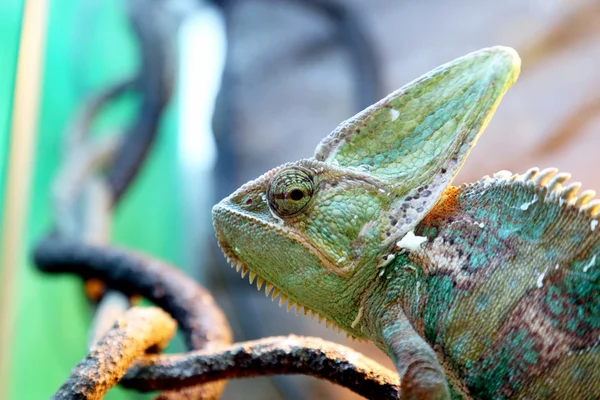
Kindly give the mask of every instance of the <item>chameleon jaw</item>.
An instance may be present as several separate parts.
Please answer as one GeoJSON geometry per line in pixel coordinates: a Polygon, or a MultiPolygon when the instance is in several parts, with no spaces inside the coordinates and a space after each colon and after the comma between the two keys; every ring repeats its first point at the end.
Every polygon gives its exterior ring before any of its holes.
{"type": "Polygon", "coordinates": [[[251,286],[256,280],[256,286],[259,292],[264,286],[265,290],[265,296],[271,296],[271,300],[274,301],[279,297],[279,307],[283,307],[287,302],[287,313],[294,307],[296,316],[302,312],[306,317],[309,313],[312,321],[317,317],[319,323],[325,322],[326,327],[331,328],[339,333],[344,332],[349,339],[362,341],[346,331],[334,322],[328,319],[318,312],[304,305],[298,303],[287,295],[282,290],[272,283],[260,276],[238,258],[228,244],[217,235],[218,244],[231,268],[235,267],[236,271],[240,273],[241,277],[245,278],[247,274],[251,286]]]}

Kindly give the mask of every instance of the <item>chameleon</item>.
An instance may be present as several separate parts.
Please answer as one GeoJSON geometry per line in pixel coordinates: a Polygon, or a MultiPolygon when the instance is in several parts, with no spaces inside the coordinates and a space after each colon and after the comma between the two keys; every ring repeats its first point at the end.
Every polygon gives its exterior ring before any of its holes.
{"type": "Polygon", "coordinates": [[[231,265],[283,304],[320,316],[354,338],[371,341],[391,357],[400,379],[401,399],[600,399],[600,204],[593,191],[579,191],[581,183],[567,183],[571,175],[552,169],[533,168],[520,175],[502,171],[470,184],[450,185],[510,86],[516,81],[522,65],[515,49],[497,45],[476,51],[437,67],[344,122],[318,145],[313,157],[282,165],[247,183],[213,207],[213,223],[219,245],[231,265]]]}

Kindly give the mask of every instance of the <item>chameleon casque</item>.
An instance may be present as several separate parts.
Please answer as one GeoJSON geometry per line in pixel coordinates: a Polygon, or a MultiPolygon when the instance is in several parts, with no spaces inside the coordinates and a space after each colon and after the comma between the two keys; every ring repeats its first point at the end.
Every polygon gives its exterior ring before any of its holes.
{"type": "Polygon", "coordinates": [[[509,87],[515,82],[520,70],[520,58],[513,49],[498,46],[477,51],[438,67],[346,121],[320,143],[313,157],[280,166],[244,185],[213,208],[213,221],[220,247],[233,265],[270,293],[329,320],[355,338],[371,340],[392,358],[401,379],[401,397],[408,399],[600,398],[600,201],[591,201],[594,191],[578,192],[581,183],[564,184],[571,175],[533,168],[521,175],[504,171],[460,187],[449,186],[509,87]]]}

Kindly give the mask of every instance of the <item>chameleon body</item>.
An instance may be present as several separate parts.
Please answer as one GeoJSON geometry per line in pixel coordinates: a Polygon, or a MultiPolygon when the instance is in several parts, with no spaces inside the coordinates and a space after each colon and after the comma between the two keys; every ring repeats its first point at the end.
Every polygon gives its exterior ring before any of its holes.
{"type": "Polygon", "coordinates": [[[593,191],[577,194],[580,184],[564,184],[570,175],[534,168],[521,175],[501,172],[474,183],[455,187],[449,185],[491,117],[504,93],[517,79],[521,63],[514,49],[494,47],[475,52],[438,67],[343,123],[319,144],[314,157],[277,167],[240,188],[213,208],[213,221],[220,247],[238,270],[284,302],[323,317],[356,338],[371,340],[393,359],[401,380],[401,398],[412,399],[477,398],[481,399],[540,398],[600,399],[600,226],[600,202],[591,200],[593,191]]]}

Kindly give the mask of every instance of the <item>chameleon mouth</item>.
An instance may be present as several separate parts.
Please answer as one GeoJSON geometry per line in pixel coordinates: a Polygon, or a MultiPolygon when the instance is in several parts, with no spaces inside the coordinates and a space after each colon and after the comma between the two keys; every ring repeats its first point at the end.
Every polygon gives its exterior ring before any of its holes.
{"type": "Polygon", "coordinates": [[[271,296],[271,300],[274,301],[279,297],[279,307],[286,305],[287,312],[294,308],[297,317],[302,312],[305,316],[310,315],[311,320],[317,318],[319,323],[325,322],[326,328],[331,328],[338,333],[345,333],[347,337],[353,340],[360,340],[349,333],[335,323],[316,311],[304,305],[298,303],[287,295],[282,290],[272,283],[265,280],[240,260],[237,257],[227,243],[222,241],[217,234],[218,244],[231,268],[235,268],[242,278],[248,277],[251,286],[256,282],[256,286],[259,292],[264,288],[265,296],[271,296]]]}

